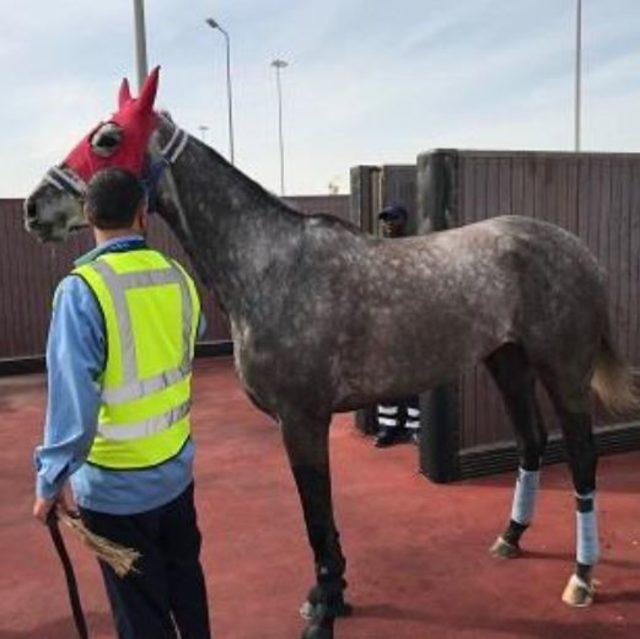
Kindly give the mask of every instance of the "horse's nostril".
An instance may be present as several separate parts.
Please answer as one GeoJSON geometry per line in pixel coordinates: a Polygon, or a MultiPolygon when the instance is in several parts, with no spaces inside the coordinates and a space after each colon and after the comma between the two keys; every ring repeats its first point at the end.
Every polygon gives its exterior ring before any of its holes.
{"type": "Polygon", "coordinates": [[[25,212],[27,219],[32,220],[37,217],[37,206],[34,200],[29,199],[25,203],[25,212]]]}

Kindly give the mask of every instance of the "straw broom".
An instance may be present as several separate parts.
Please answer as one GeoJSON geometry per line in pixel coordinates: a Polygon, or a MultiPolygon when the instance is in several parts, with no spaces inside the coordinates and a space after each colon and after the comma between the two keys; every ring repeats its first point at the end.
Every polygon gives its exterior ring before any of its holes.
{"type": "Polygon", "coordinates": [[[126,547],[94,533],[87,529],[77,514],[68,512],[60,508],[57,511],[57,518],[78,536],[83,544],[92,550],[98,558],[110,565],[119,577],[123,577],[135,570],[134,565],[141,554],[134,549],[126,547]]]}

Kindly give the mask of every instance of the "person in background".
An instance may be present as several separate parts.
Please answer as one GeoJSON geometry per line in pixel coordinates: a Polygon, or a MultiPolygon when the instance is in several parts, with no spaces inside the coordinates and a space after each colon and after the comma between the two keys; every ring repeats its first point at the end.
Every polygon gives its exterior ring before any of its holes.
{"type": "MultiPolygon", "coordinates": [[[[420,426],[420,414],[419,397],[417,395],[377,404],[376,408],[377,434],[375,438],[375,447],[387,447],[399,443],[410,441],[417,444],[419,440],[420,426]]],[[[378,216],[381,235],[386,238],[398,238],[407,236],[407,229],[408,215],[406,209],[400,206],[391,206],[382,210],[378,216]]]]}
{"type": "Polygon", "coordinates": [[[60,283],[56,292],[47,348],[48,404],[43,443],[34,453],[37,471],[34,516],[45,524],[54,508],[67,508],[62,490],[69,479],[82,521],[93,532],[141,553],[132,573],[120,579],[109,565],[100,564],[119,639],[210,639],[206,586],[199,558],[201,539],[196,520],[193,478],[194,445],[190,433],[191,373],[196,335],[205,328],[194,281],[177,262],[146,246],[147,204],[143,186],[131,172],[113,168],[97,172],[88,186],[84,208],[98,246],[77,261],[75,270],[60,283]]]}

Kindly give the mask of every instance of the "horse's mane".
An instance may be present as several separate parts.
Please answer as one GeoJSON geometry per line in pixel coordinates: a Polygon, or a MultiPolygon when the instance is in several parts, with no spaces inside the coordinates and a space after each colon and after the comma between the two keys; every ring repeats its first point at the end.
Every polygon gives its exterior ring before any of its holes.
{"type": "Polygon", "coordinates": [[[317,220],[326,225],[333,226],[338,226],[347,231],[355,235],[362,235],[362,231],[351,222],[328,213],[322,213],[306,214],[295,208],[239,170],[214,149],[195,136],[190,134],[190,139],[202,152],[207,154],[218,162],[222,163],[227,167],[236,171],[244,178],[245,186],[251,190],[253,195],[257,198],[266,198],[270,204],[277,206],[280,210],[303,220],[317,220]]]}
{"type": "Polygon", "coordinates": [[[303,213],[292,207],[275,194],[265,188],[246,174],[238,169],[219,153],[214,149],[192,135],[191,139],[200,147],[202,151],[208,154],[216,160],[222,163],[229,169],[235,172],[243,181],[243,186],[257,199],[265,199],[266,203],[278,208],[282,212],[301,218],[307,217],[303,213]]]}

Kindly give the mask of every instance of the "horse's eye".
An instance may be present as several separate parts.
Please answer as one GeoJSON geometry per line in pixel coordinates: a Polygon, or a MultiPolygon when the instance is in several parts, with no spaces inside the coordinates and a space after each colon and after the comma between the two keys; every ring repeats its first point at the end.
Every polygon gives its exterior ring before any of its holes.
{"type": "Polygon", "coordinates": [[[99,127],[97,131],[93,135],[91,139],[91,145],[94,152],[102,157],[108,157],[114,153],[122,140],[122,130],[120,126],[112,122],[109,122],[99,127]]]}

